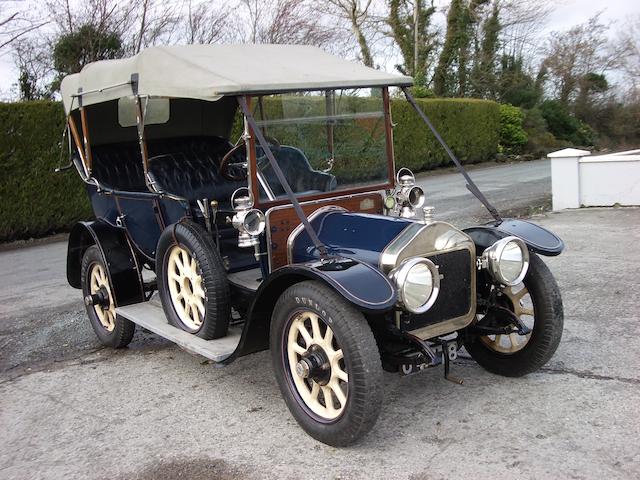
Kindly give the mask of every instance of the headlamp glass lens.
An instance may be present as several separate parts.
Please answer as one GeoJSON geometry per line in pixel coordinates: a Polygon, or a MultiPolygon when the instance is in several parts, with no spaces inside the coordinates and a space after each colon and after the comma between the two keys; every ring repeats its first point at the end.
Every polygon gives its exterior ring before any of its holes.
{"type": "Polygon", "coordinates": [[[244,230],[250,235],[259,235],[264,231],[266,224],[264,214],[260,211],[256,209],[247,212],[245,217],[243,223],[244,230]]]}
{"type": "Polygon", "coordinates": [[[432,273],[428,266],[423,263],[418,263],[412,267],[407,275],[403,290],[405,303],[408,308],[413,309],[418,309],[427,303],[430,298],[433,291],[434,281],[432,273]]]}
{"type": "Polygon", "coordinates": [[[500,272],[504,278],[509,283],[513,283],[521,274],[524,267],[524,256],[521,248],[519,244],[515,242],[509,242],[505,246],[499,259],[499,266],[500,272]]]}

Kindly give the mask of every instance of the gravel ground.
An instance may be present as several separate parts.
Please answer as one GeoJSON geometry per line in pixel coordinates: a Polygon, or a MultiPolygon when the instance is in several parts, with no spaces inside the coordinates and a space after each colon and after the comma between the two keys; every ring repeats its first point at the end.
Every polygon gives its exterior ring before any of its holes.
{"type": "Polygon", "coordinates": [[[64,284],[64,243],[0,252],[0,479],[49,478],[195,479],[266,478],[381,478],[424,479],[455,478],[638,478],[640,474],[640,387],[640,320],[637,267],[640,263],[640,209],[589,209],[537,216],[533,220],[561,235],[568,245],[564,254],[547,260],[562,289],[565,307],[565,333],[556,355],[541,371],[516,380],[488,374],[468,358],[457,360],[452,372],[466,381],[462,387],[443,380],[440,368],[407,378],[385,373],[385,398],[378,424],[360,444],[341,450],[314,441],[296,425],[280,396],[266,351],[246,357],[220,369],[156,336],[138,331],[129,349],[118,351],[100,348],[86,320],[79,293],[64,284]]]}

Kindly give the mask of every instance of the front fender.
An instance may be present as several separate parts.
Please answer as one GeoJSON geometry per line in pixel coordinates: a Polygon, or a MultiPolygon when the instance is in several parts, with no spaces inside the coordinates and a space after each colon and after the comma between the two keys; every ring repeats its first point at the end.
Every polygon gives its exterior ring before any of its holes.
{"type": "Polygon", "coordinates": [[[325,282],[360,310],[366,313],[379,313],[387,311],[393,307],[397,300],[396,290],[388,278],[377,269],[365,263],[352,259],[339,257],[326,261],[319,261],[290,265],[276,270],[272,276],[274,281],[281,276],[294,274],[325,282]]]}
{"type": "Polygon", "coordinates": [[[515,236],[523,240],[532,251],[545,256],[558,256],[564,249],[564,243],[558,236],[546,229],[540,226],[527,221],[515,219],[504,219],[501,223],[494,225],[476,226],[462,230],[466,233],[473,239],[479,253],[497,241],[507,236],[515,236]]]}
{"type": "Polygon", "coordinates": [[[81,268],[83,255],[87,248],[95,244],[99,247],[107,266],[107,272],[113,291],[114,301],[118,307],[140,302],[145,299],[143,282],[137,259],[129,243],[124,231],[97,219],[90,222],[79,222],[74,225],[69,236],[67,259],[67,281],[73,288],[81,288],[81,268]]]}
{"type": "Polygon", "coordinates": [[[335,257],[329,260],[309,262],[284,266],[274,271],[260,286],[246,317],[246,324],[239,344],[234,354],[224,362],[229,363],[238,357],[269,348],[269,332],[272,313],[278,298],[290,286],[305,280],[318,280],[328,285],[363,313],[376,314],[385,313],[393,308],[397,300],[397,293],[395,288],[386,276],[370,265],[342,257],[335,257]]]}

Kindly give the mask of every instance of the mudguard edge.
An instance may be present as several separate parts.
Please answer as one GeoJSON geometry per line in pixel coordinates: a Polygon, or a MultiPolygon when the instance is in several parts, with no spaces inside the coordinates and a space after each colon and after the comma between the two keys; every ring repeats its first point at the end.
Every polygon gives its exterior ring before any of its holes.
{"type": "Polygon", "coordinates": [[[334,257],[329,260],[309,262],[284,266],[276,270],[260,285],[253,302],[247,314],[247,324],[243,330],[240,342],[236,350],[224,363],[230,363],[238,357],[270,348],[269,347],[269,333],[272,311],[279,296],[290,286],[305,280],[318,280],[328,285],[363,313],[378,314],[391,310],[397,302],[397,293],[395,288],[386,276],[370,265],[350,259],[334,257]]]}
{"type": "Polygon", "coordinates": [[[515,236],[523,240],[527,245],[531,251],[546,256],[558,256],[564,249],[564,243],[558,236],[546,229],[533,223],[524,220],[514,219],[504,219],[501,223],[492,225],[476,226],[462,230],[471,237],[476,245],[478,254],[498,240],[507,236],[515,236]]]}
{"type": "Polygon", "coordinates": [[[107,265],[107,271],[113,290],[114,301],[118,307],[145,301],[143,282],[138,262],[124,231],[97,219],[97,221],[79,222],[74,225],[69,236],[67,258],[67,281],[73,288],[81,288],[81,270],[82,258],[86,249],[95,244],[100,250],[107,265]]]}

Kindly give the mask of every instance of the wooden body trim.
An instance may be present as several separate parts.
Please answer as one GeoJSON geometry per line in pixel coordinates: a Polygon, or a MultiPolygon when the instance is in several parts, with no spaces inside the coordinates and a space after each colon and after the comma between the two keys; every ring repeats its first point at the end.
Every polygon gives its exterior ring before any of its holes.
{"type": "Polygon", "coordinates": [[[86,172],[87,166],[85,157],[85,153],[82,147],[82,141],[76,125],[75,121],[70,114],[68,118],[68,123],[71,134],[82,163],[86,172]]]}
{"type": "Polygon", "coordinates": [[[92,157],[88,124],[87,121],[87,117],[85,108],[81,105],[80,107],[81,125],[84,140],[85,162],[85,167],[87,170],[88,176],[91,176],[92,166],[92,157]]]}

